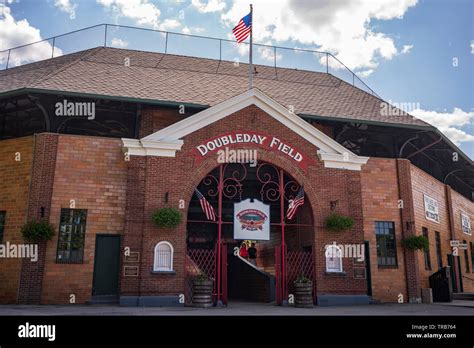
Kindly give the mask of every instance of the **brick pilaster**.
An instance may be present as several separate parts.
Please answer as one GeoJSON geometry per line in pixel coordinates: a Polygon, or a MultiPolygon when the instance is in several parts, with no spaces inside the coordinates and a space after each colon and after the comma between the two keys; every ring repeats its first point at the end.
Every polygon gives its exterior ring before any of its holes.
{"type": "MultiPolygon", "coordinates": [[[[403,206],[401,210],[402,232],[403,239],[416,234],[415,221],[415,214],[413,202],[411,171],[411,161],[404,159],[397,159],[398,187],[399,185],[399,196],[403,203],[403,206]]],[[[403,248],[404,252],[405,267],[407,286],[408,300],[412,303],[417,303],[421,302],[421,295],[420,274],[418,264],[417,251],[403,248]]]]}
{"type": "Polygon", "coordinates": [[[124,262],[124,253],[122,252],[122,260],[121,295],[140,295],[140,283],[141,275],[139,272],[139,277],[123,277],[123,266],[138,266],[140,270],[141,263],[144,256],[142,246],[144,223],[145,197],[146,169],[146,157],[132,156],[128,162],[127,177],[127,190],[125,216],[125,224],[124,233],[122,241],[122,251],[127,247],[133,252],[140,252],[140,262],[124,262]]]}
{"type": "MultiPolygon", "coordinates": [[[[28,205],[27,220],[49,219],[50,216],[54,177],[58,144],[58,134],[43,133],[35,135],[35,142],[28,205]]],[[[23,259],[22,262],[17,302],[23,304],[39,304],[41,300],[47,241],[38,243],[38,258],[37,262],[33,262],[29,259],[23,259]]]]}

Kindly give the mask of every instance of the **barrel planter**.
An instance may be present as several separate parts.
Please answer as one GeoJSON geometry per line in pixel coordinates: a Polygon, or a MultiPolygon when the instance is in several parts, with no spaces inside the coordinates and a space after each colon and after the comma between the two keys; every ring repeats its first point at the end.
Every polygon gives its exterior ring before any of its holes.
{"type": "Polygon", "coordinates": [[[192,306],[197,307],[205,308],[213,306],[213,280],[209,280],[193,279],[192,306]]]}
{"type": "Polygon", "coordinates": [[[295,307],[300,308],[312,308],[313,306],[312,287],[312,282],[296,282],[294,283],[295,295],[295,307]]]}

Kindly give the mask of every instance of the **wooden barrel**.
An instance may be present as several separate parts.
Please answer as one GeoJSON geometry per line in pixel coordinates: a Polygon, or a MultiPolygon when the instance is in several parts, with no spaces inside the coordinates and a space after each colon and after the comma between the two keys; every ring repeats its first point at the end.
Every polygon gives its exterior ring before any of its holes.
{"type": "Polygon", "coordinates": [[[205,308],[213,306],[213,299],[212,295],[213,291],[213,282],[209,280],[210,281],[194,281],[193,283],[192,306],[205,308]]]}
{"type": "Polygon", "coordinates": [[[302,308],[312,308],[313,306],[312,286],[312,282],[308,283],[294,283],[295,293],[295,307],[302,308]]]}

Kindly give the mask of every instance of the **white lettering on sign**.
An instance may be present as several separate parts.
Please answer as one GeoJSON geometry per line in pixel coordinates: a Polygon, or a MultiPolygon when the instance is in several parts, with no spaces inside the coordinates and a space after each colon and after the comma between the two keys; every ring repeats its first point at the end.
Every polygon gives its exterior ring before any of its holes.
{"type": "Polygon", "coordinates": [[[203,144],[196,147],[200,154],[204,156],[209,152],[211,152],[216,149],[232,144],[237,144],[246,143],[250,144],[263,145],[267,137],[265,136],[253,134],[253,135],[246,133],[238,133],[236,134],[230,134],[221,136],[211,140],[203,144]]]}
{"type": "Polygon", "coordinates": [[[254,145],[260,147],[269,149],[281,153],[295,161],[301,167],[305,170],[310,160],[307,156],[304,155],[294,147],[277,137],[259,133],[252,132],[231,132],[217,136],[198,145],[195,149],[197,150],[198,162],[204,157],[227,146],[240,145],[254,145]]]}
{"type": "Polygon", "coordinates": [[[440,222],[439,211],[438,204],[437,200],[436,200],[432,198],[427,195],[424,195],[425,219],[438,223],[440,222]]]}

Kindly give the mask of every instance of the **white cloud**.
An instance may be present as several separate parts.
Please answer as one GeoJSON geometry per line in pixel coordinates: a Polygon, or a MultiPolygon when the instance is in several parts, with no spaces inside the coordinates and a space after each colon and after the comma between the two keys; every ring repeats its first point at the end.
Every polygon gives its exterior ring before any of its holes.
{"type": "Polygon", "coordinates": [[[406,54],[410,53],[412,48],[413,48],[413,45],[404,45],[400,53],[401,54],[406,54]]]}
{"type": "Polygon", "coordinates": [[[192,27],[192,31],[196,33],[201,33],[205,31],[205,28],[201,27],[192,27]]]}
{"type": "Polygon", "coordinates": [[[416,117],[435,126],[457,145],[458,145],[462,142],[474,141],[474,135],[468,133],[460,129],[461,127],[474,124],[474,111],[470,112],[466,112],[459,108],[455,107],[452,112],[439,112],[420,109],[413,110],[411,114],[416,117]]]}
{"type": "Polygon", "coordinates": [[[362,77],[366,77],[372,74],[375,71],[372,69],[368,69],[366,70],[360,71],[356,73],[357,76],[362,77]]]}
{"type": "Polygon", "coordinates": [[[98,3],[107,8],[117,13],[118,15],[129,18],[133,20],[137,23],[143,25],[149,25],[157,28],[159,24],[159,19],[161,12],[155,5],[148,0],[97,0],[98,3]]]}
{"type": "Polygon", "coordinates": [[[199,0],[192,0],[192,6],[196,8],[200,13],[219,12],[225,9],[226,5],[224,1],[222,0],[208,0],[207,3],[202,2],[204,1],[199,0]]]}
{"type": "MultiPolygon", "coordinates": [[[[30,43],[42,40],[40,30],[30,25],[26,19],[17,22],[11,13],[11,9],[3,4],[0,4],[0,12],[3,16],[0,19],[0,50],[11,48],[30,43]]],[[[51,44],[47,41],[38,43],[15,50],[12,50],[10,56],[9,67],[16,66],[30,62],[51,58],[52,50],[51,44]]],[[[5,64],[8,56],[3,54],[0,58],[0,63],[5,64]]],[[[61,48],[55,47],[55,56],[60,56],[62,53],[61,48]]]]}
{"type": "Polygon", "coordinates": [[[180,22],[174,19],[166,19],[161,23],[158,25],[159,30],[168,31],[178,28],[181,24],[180,22]]]}
{"type": "MultiPolygon", "coordinates": [[[[273,49],[269,47],[263,46],[256,46],[257,48],[257,53],[262,59],[267,61],[273,63],[275,59],[275,53],[273,49]]],[[[282,56],[281,54],[277,53],[276,56],[276,60],[279,61],[281,60],[282,56]]]]}
{"type": "Polygon", "coordinates": [[[182,28],[182,33],[186,34],[190,34],[191,33],[191,29],[188,27],[186,26],[182,28]]]}
{"type": "MultiPolygon", "coordinates": [[[[417,0],[350,0],[338,1],[326,0],[314,1],[292,0],[271,1],[265,0],[254,4],[254,38],[256,42],[262,42],[270,40],[280,42],[290,40],[306,45],[314,45],[320,50],[331,52],[346,65],[352,69],[375,69],[381,60],[390,60],[398,54],[410,52],[410,45],[405,45],[402,49],[396,47],[394,40],[383,33],[375,31],[370,25],[371,19],[388,20],[401,18],[409,8],[416,5],[417,0]]],[[[229,28],[235,26],[239,19],[248,13],[250,0],[234,1],[231,8],[221,16],[223,23],[229,28]]],[[[342,68],[339,64],[333,68],[342,68]]]]}
{"type": "Polygon", "coordinates": [[[123,40],[118,38],[113,38],[111,42],[112,46],[120,48],[124,48],[128,46],[129,44],[129,42],[123,40]]]}
{"type": "Polygon", "coordinates": [[[205,31],[205,29],[201,27],[190,27],[186,26],[182,28],[182,33],[187,34],[197,34],[201,33],[205,31]]]}
{"type": "Polygon", "coordinates": [[[470,43],[471,50],[471,54],[474,54],[474,41],[473,39],[470,43]]]}
{"type": "Polygon", "coordinates": [[[60,10],[69,14],[71,19],[74,19],[75,17],[75,11],[77,7],[77,4],[70,4],[72,3],[68,0],[55,0],[54,5],[55,6],[59,8],[60,10]]]}

